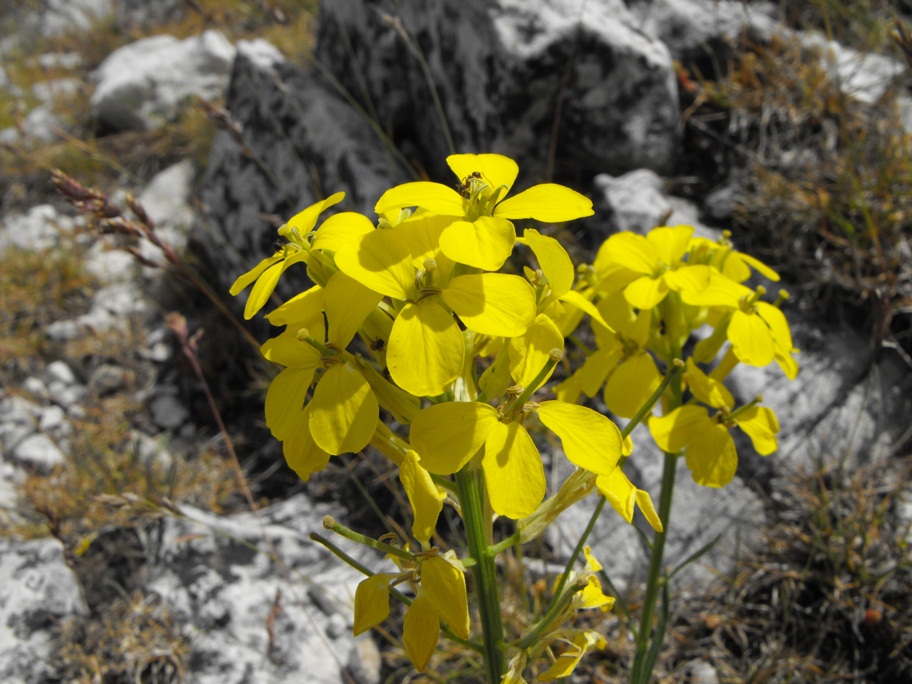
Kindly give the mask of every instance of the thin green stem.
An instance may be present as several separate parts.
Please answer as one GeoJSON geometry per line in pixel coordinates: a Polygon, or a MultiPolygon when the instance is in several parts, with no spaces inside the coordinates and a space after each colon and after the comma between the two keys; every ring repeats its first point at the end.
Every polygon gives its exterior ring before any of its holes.
{"type": "Polygon", "coordinates": [[[646,593],[641,611],[640,623],[636,633],[636,648],[631,678],[632,684],[648,684],[652,671],[652,663],[646,662],[651,641],[664,641],[664,633],[651,634],[655,608],[659,593],[666,581],[663,575],[664,551],[669,523],[673,494],[677,461],[677,455],[665,453],[658,514],[663,527],[663,532],[656,532],[651,551],[646,593]]]}
{"type": "Polygon", "coordinates": [[[381,542],[360,533],[354,531],[342,525],[333,519],[332,516],[324,516],[323,523],[324,528],[331,530],[351,540],[407,561],[413,561],[414,554],[397,547],[381,542]]]}
{"type": "Polygon", "coordinates": [[[483,483],[478,479],[478,471],[466,468],[456,473],[456,482],[469,550],[476,563],[472,568],[483,633],[484,649],[483,653],[488,684],[499,684],[505,669],[505,656],[504,635],[494,555],[488,545],[483,483]]]}

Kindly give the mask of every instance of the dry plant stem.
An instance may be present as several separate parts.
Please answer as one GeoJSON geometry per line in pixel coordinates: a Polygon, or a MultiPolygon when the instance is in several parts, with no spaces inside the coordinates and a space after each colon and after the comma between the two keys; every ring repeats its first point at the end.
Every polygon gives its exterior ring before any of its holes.
{"type": "Polygon", "coordinates": [[[482,624],[486,679],[489,684],[499,684],[505,671],[505,645],[494,553],[488,543],[486,506],[483,497],[483,482],[479,481],[480,470],[470,470],[468,465],[456,474],[456,481],[469,550],[475,564],[472,568],[479,611],[482,624]]]}
{"type": "MultiPolygon", "coordinates": [[[[251,511],[256,515],[259,522],[259,510],[253,497],[231,440],[197,358],[196,351],[196,340],[200,331],[191,338],[188,334],[186,320],[179,314],[173,313],[168,316],[167,325],[178,336],[184,353],[199,380],[208,404],[220,434],[222,435],[236,473],[237,478],[251,511]]],[[[279,558],[274,546],[271,550],[274,557],[279,558]]]]}

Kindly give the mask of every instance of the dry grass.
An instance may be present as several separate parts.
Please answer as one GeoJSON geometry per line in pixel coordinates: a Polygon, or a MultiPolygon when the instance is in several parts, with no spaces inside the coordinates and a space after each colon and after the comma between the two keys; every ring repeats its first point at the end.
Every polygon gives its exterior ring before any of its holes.
{"type": "Polygon", "coordinates": [[[841,92],[818,52],[793,40],[777,39],[768,45],[744,44],[715,81],[703,80],[685,117],[693,139],[719,162],[716,173],[736,178],[744,192],[736,209],[737,237],[777,266],[809,296],[854,319],[862,319],[878,344],[892,335],[907,336],[912,293],[910,226],[912,222],[912,139],[901,127],[896,100],[909,75],[905,75],[873,105],[864,105],[841,92]]]}

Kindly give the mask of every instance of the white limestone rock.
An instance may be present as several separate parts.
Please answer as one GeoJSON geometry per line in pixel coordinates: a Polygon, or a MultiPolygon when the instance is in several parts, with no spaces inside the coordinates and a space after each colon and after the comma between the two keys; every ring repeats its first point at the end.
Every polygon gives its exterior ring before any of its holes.
{"type": "Polygon", "coordinates": [[[75,575],[65,562],[62,545],[56,539],[42,539],[23,541],[3,537],[0,541],[0,681],[9,684],[31,684],[35,682],[54,681],[51,665],[55,647],[52,636],[54,628],[65,620],[86,615],[88,611],[75,575]]]}
{"type": "Polygon", "coordinates": [[[143,39],[127,45],[115,51],[105,59],[93,75],[97,85],[90,101],[93,113],[102,126],[117,131],[157,127],[176,115],[182,103],[190,98],[218,99],[224,94],[235,53],[234,47],[218,31],[208,30],[201,35],[181,40],[169,35],[159,35],[143,39]]]}

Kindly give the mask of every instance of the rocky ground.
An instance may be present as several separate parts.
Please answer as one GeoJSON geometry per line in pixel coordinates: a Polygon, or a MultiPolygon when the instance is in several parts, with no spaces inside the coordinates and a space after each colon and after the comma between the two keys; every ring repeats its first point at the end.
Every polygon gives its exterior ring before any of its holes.
{"type": "MultiPolygon", "coordinates": [[[[349,208],[369,213],[381,190],[421,170],[438,178],[447,148],[511,153],[528,182],[545,177],[565,181],[596,199],[598,216],[567,241],[581,257],[609,231],[688,223],[709,236],[740,222],[759,194],[731,149],[770,132],[730,119],[723,146],[707,101],[723,110],[725,92],[697,80],[708,53],[723,61],[747,34],[761,46],[795,39],[829,80],[819,91],[895,110],[897,126],[908,126],[907,67],[896,54],[871,54],[786,26],[775,5],[693,0],[658,2],[469,2],[428,11],[411,2],[370,12],[356,0],[324,2],[318,17],[298,3],[133,2],[126,0],[45,1],[6,12],[0,76],[3,179],[0,369],[0,680],[11,682],[380,682],[410,678],[387,639],[351,638],[351,601],[358,576],[308,539],[326,513],[378,526],[367,502],[385,496],[373,459],[346,461],[306,488],[292,481],[256,412],[266,376],[243,337],[266,338],[262,327],[239,333],[187,278],[201,277],[220,301],[234,277],[271,248],[277,221],[328,193],[345,189],[349,208]],[[52,192],[51,166],[102,192],[82,202],[107,200],[135,227],[140,206],[156,236],[98,231],[98,217],[86,219],[52,192]],[[176,310],[203,334],[196,349],[204,376],[196,376],[169,315],[176,310]],[[202,388],[205,378],[229,427],[221,432],[202,388]],[[418,44],[425,64],[409,56],[418,44]],[[440,105],[429,97],[428,73],[440,105]]],[[[821,557],[837,569],[811,578],[822,587],[835,576],[850,588],[824,595],[827,617],[855,636],[793,653],[826,680],[827,648],[877,656],[855,677],[900,682],[912,672],[912,608],[898,599],[911,581],[906,539],[912,518],[912,491],[900,482],[907,472],[912,378],[901,299],[909,296],[908,227],[902,227],[896,249],[906,256],[877,281],[878,298],[844,280],[872,278],[860,247],[854,272],[830,242],[815,248],[821,262],[786,265],[796,296],[789,311],[803,368],[798,381],[786,384],[778,373],[739,368],[734,392],[743,399],[761,391],[781,419],[780,451],[772,457],[745,456],[734,484],[710,493],[679,472],[669,562],[679,562],[718,538],[710,550],[676,578],[683,607],[663,672],[677,681],[783,681],[783,675],[744,643],[758,623],[785,642],[790,632],[770,615],[744,615],[745,606],[776,601],[771,578],[790,584],[799,614],[806,606],[786,563],[821,557]],[[782,555],[748,571],[780,539],[782,555]],[[826,306],[820,292],[841,292],[845,306],[826,306]],[[782,529],[814,542],[795,549],[782,529]]],[[[611,549],[614,585],[634,602],[644,562],[636,529],[603,518],[592,537],[594,549],[611,549]]],[[[546,539],[552,560],[565,558],[589,516],[585,502],[560,518],[546,539]]],[[[776,141],[782,177],[803,173],[802,155],[825,153],[776,141]]],[[[649,490],[660,479],[659,459],[643,453],[633,476],[649,490]]],[[[776,240],[744,230],[735,239],[775,255],[776,240]]],[[[609,658],[583,675],[595,681],[618,678],[609,658]]],[[[738,152],[755,160],[775,152],[768,137],[767,147],[738,152]]],[[[624,660],[623,629],[619,631],[616,662],[624,660]]],[[[794,252],[809,241],[787,235],[794,252]]]]}

